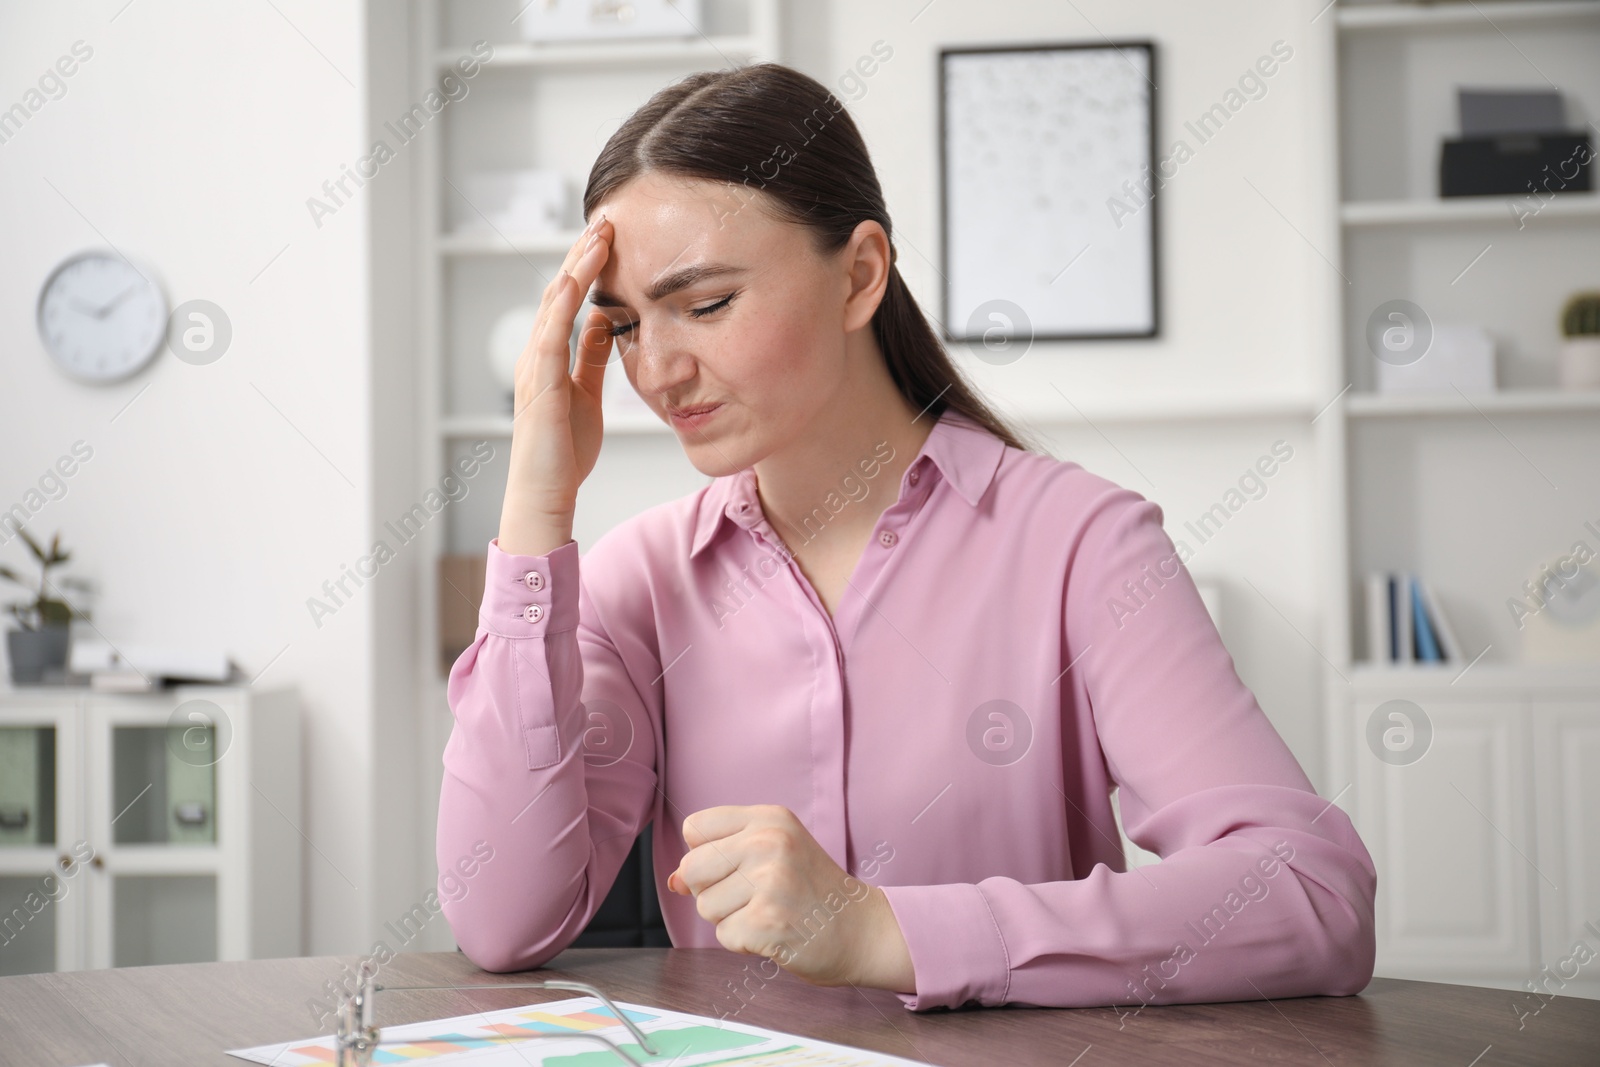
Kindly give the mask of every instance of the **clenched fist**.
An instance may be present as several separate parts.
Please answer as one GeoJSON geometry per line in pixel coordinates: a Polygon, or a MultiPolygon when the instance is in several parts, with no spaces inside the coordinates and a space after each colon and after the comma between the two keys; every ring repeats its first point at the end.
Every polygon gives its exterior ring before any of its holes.
{"type": "Polygon", "coordinates": [[[683,835],[689,850],[667,882],[672,892],[694,895],[698,914],[715,925],[718,941],[728,950],[768,957],[786,970],[817,985],[855,985],[915,993],[914,973],[908,949],[884,893],[840,869],[793,813],[781,805],[724,806],[694,812],[684,820],[683,835]]]}

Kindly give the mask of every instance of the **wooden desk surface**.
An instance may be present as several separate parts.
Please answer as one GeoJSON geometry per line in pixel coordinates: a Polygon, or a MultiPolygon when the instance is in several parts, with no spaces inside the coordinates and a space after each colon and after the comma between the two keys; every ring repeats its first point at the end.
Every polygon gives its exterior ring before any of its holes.
{"type": "MultiPolygon", "coordinates": [[[[539,971],[518,975],[486,975],[459,953],[402,954],[380,968],[380,984],[506,982],[561,977],[592,983],[619,1000],[716,1017],[718,1003],[731,1013],[737,1004],[724,983],[751,980],[735,1020],[952,1067],[1006,1065],[1181,1064],[1231,1066],[1243,1062],[1317,1065],[1388,1064],[1488,1067],[1499,1064],[1594,1064],[1600,1061],[1600,1001],[1556,996],[1519,1021],[1514,1005],[1526,1012],[1541,1004],[1526,993],[1378,978],[1360,995],[1128,1009],[1000,1009],[910,1014],[891,993],[843,988],[821,989],[784,974],[763,984],[753,965],[760,961],[713,949],[570,949],[539,971]]],[[[331,1033],[332,1021],[319,1028],[309,1004],[358,957],[321,957],[118,969],[0,978],[0,1064],[54,1065],[243,1064],[224,1051],[331,1033]]],[[[377,996],[379,1027],[574,996],[569,992],[534,990],[392,993],[377,996]]]]}

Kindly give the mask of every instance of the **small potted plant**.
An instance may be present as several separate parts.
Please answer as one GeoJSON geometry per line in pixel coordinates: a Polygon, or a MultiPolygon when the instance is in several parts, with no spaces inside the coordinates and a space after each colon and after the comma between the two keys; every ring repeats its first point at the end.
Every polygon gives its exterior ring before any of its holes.
{"type": "Polygon", "coordinates": [[[19,525],[17,532],[26,543],[39,565],[40,575],[37,583],[28,582],[10,568],[0,564],[0,576],[28,591],[31,598],[5,605],[21,626],[6,633],[12,681],[18,685],[40,684],[49,670],[65,668],[68,658],[71,621],[75,618],[87,618],[58,596],[54,595],[50,575],[51,568],[68,562],[71,554],[60,549],[60,533],[55,534],[48,552],[19,525]]]}
{"type": "Polygon", "coordinates": [[[1564,389],[1589,389],[1600,388],[1600,291],[1575,293],[1567,302],[1562,311],[1562,328],[1563,338],[1560,360],[1560,382],[1564,389]]]}

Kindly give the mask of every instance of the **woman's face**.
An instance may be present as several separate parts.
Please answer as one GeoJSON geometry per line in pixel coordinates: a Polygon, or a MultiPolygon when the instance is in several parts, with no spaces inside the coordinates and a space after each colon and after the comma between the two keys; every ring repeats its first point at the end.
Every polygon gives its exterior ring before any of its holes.
{"type": "Polygon", "coordinates": [[[836,258],[819,257],[804,227],[778,221],[761,208],[758,192],[708,181],[645,173],[616,190],[590,214],[603,214],[615,225],[612,246],[589,297],[608,318],[615,338],[610,374],[619,358],[631,385],[656,414],[673,427],[690,461],[705,475],[720,476],[750,466],[801,436],[818,411],[835,401],[845,377],[845,337],[850,291],[847,248],[836,258]],[[709,418],[691,426],[671,416],[670,408],[693,408],[721,404],[709,418]]]}

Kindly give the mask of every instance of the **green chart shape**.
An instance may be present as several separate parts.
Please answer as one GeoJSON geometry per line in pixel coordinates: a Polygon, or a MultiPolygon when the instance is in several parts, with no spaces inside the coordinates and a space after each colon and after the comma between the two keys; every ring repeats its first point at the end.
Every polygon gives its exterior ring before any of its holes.
{"type": "MultiPolygon", "coordinates": [[[[733,1049],[765,1042],[764,1038],[709,1026],[691,1026],[682,1028],[650,1032],[651,1041],[662,1051],[656,1056],[647,1055],[635,1042],[622,1043],[618,1045],[641,1063],[648,1064],[690,1055],[733,1049]]],[[[593,1052],[547,1058],[544,1067],[619,1067],[622,1061],[611,1051],[598,1049],[593,1052]]]]}

